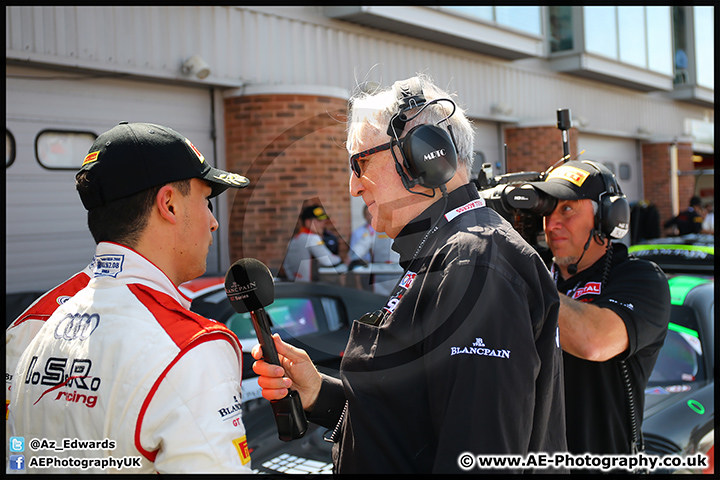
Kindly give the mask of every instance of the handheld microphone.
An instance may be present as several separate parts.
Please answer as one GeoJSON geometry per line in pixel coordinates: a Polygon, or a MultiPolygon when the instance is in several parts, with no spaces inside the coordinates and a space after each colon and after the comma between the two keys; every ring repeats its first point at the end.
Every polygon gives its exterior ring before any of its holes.
{"type": "MultiPolygon", "coordinates": [[[[257,337],[262,349],[264,359],[270,364],[281,365],[272,337],[271,328],[272,322],[264,307],[270,305],[274,300],[274,284],[272,274],[266,265],[255,259],[247,258],[236,261],[226,273],[225,282],[225,292],[234,310],[241,314],[249,312],[257,337]]],[[[271,401],[279,436],[282,441],[288,441],[300,438],[306,433],[308,425],[298,391],[290,390],[287,396],[279,400],[271,401]]]]}
{"type": "Polygon", "coordinates": [[[570,275],[573,276],[577,273],[578,266],[588,248],[591,241],[594,235],[595,230],[591,229],[589,237],[585,245],[582,253],[580,257],[577,262],[568,266],[567,270],[570,275]]]}

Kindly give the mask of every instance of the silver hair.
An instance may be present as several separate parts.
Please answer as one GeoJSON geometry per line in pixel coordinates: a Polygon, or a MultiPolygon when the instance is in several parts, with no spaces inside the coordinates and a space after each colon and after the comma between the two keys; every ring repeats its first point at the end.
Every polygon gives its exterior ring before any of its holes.
{"type": "MultiPolygon", "coordinates": [[[[471,121],[467,117],[464,110],[458,105],[455,94],[448,93],[436,86],[430,77],[425,74],[419,74],[420,84],[427,102],[439,99],[450,99],[455,105],[455,112],[446,122],[442,122],[452,111],[452,105],[448,102],[438,102],[425,109],[405,126],[404,134],[417,125],[424,124],[437,124],[447,130],[448,122],[452,127],[452,133],[458,153],[458,166],[464,166],[467,170],[468,179],[470,178],[474,157],[474,133],[471,121]]],[[[361,87],[351,96],[349,104],[347,135],[347,148],[350,153],[355,153],[370,147],[358,145],[361,130],[368,125],[381,132],[386,133],[390,120],[398,111],[400,107],[400,102],[393,90],[392,86],[386,89],[361,87]]],[[[411,111],[407,116],[413,116],[411,111]]]]}

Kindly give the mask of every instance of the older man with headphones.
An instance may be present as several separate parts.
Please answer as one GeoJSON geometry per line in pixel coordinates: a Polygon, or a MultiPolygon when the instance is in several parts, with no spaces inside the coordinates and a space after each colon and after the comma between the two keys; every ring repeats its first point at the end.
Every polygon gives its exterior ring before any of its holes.
{"type": "MultiPolygon", "coordinates": [[[[330,428],[335,473],[443,473],[482,472],[476,455],[516,454],[523,457],[532,452],[566,451],[561,356],[557,327],[558,293],[541,258],[501,216],[486,206],[469,178],[473,148],[473,131],[470,122],[453,100],[424,76],[395,83],[392,89],[361,93],[351,100],[347,146],[350,156],[350,194],[363,198],[372,216],[372,227],[391,236],[405,271],[383,309],[355,320],[340,369],[340,380],[318,373],[305,352],[275,338],[282,368],[263,362],[259,348],[252,350],[264,397],[271,400],[284,397],[290,385],[299,392],[308,420],[330,428]]],[[[523,471],[521,467],[499,471],[523,471]]]]}
{"type": "Polygon", "coordinates": [[[541,182],[531,182],[534,187],[557,200],[556,206],[544,219],[546,241],[554,257],[551,269],[560,293],[560,340],[564,353],[565,386],[568,448],[571,453],[632,454],[642,450],[641,426],[643,417],[644,390],[667,332],[670,309],[670,296],[667,278],[655,263],[629,256],[626,245],[610,240],[622,238],[628,231],[630,215],[628,203],[613,175],[605,166],[591,161],[570,161],[549,172],[541,182]]]}

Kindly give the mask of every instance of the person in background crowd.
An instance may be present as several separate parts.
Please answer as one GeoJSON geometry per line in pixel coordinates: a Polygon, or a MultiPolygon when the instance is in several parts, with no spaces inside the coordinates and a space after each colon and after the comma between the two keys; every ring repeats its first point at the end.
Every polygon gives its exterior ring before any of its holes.
{"type": "Polygon", "coordinates": [[[319,280],[318,267],[336,267],[343,264],[342,258],[331,251],[323,240],[323,233],[326,228],[326,224],[329,218],[324,209],[318,205],[311,205],[304,208],[301,213],[299,228],[289,243],[283,265],[285,277],[290,281],[311,282],[319,280]]]}
{"type": "Polygon", "coordinates": [[[337,236],[329,229],[328,229],[327,224],[323,231],[322,237],[325,244],[330,252],[336,255],[339,255],[339,244],[337,236]]]}
{"type": "Polygon", "coordinates": [[[669,220],[664,225],[664,229],[673,228],[674,233],[681,236],[683,235],[700,233],[702,229],[703,217],[702,204],[701,199],[697,196],[691,197],[688,209],[682,212],[675,217],[669,220]]]}
{"type": "Polygon", "coordinates": [[[369,212],[367,205],[363,206],[363,216],[366,222],[354,230],[351,235],[349,256],[351,264],[360,261],[360,263],[364,262],[366,264],[371,262],[371,253],[369,250],[364,252],[364,255],[358,256],[355,251],[358,244],[362,238],[374,236],[375,232],[371,224],[372,217],[369,212]]]}
{"type": "Polygon", "coordinates": [[[714,202],[710,201],[712,202],[707,203],[705,210],[706,214],[702,224],[702,233],[707,234],[714,235],[714,202]]]}
{"type": "MultiPolygon", "coordinates": [[[[351,237],[349,257],[350,261],[350,271],[355,266],[372,264],[371,269],[377,270],[383,266],[397,265],[399,261],[399,254],[392,249],[393,239],[383,232],[379,233],[372,228],[370,215],[367,206],[364,206],[364,216],[367,223],[357,228],[351,237]]],[[[362,288],[384,295],[389,295],[399,278],[399,274],[373,272],[369,274],[364,274],[360,276],[362,288]]]]}
{"type": "MultiPolygon", "coordinates": [[[[361,239],[368,237],[374,237],[375,232],[371,224],[371,217],[366,204],[363,208],[363,215],[365,222],[351,233],[348,256],[348,269],[350,271],[359,266],[367,266],[372,260],[372,253],[369,248],[365,253],[361,257],[355,252],[361,239]]],[[[370,274],[361,274],[357,276],[359,287],[365,290],[372,290],[371,278],[370,274]]]]}

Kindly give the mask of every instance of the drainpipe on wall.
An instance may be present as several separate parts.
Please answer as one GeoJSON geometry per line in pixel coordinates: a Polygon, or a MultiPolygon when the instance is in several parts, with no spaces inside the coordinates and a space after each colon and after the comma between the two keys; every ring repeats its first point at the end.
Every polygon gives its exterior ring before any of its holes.
{"type": "Polygon", "coordinates": [[[679,195],[678,172],[678,146],[676,142],[669,145],[670,169],[670,187],[671,203],[672,217],[679,215],[679,195]]]}

